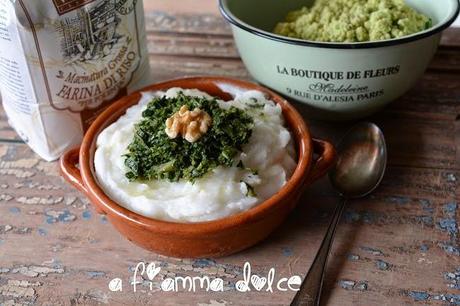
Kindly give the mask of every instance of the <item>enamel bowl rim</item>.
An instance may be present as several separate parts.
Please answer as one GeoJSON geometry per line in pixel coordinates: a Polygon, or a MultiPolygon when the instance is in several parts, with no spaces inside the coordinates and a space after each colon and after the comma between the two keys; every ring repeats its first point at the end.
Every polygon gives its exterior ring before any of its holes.
{"type": "Polygon", "coordinates": [[[228,5],[229,0],[219,0],[219,9],[226,20],[240,29],[260,37],[274,41],[293,45],[331,49],[365,49],[376,48],[400,45],[420,40],[434,35],[441,32],[454,23],[460,12],[460,0],[450,0],[453,4],[455,8],[447,18],[442,22],[433,27],[417,33],[399,38],[387,40],[366,42],[345,43],[329,42],[321,42],[292,38],[275,34],[255,27],[243,21],[234,15],[229,8],[228,5]]]}
{"type": "Polygon", "coordinates": [[[115,215],[129,222],[134,223],[142,227],[147,227],[153,232],[167,234],[171,233],[192,236],[215,233],[244,225],[249,222],[259,220],[266,213],[284,201],[303,186],[307,178],[313,163],[313,148],[312,139],[309,128],[303,118],[298,112],[288,101],[272,91],[262,86],[253,83],[230,78],[205,76],[201,77],[179,78],[151,85],[122,98],[113,104],[98,116],[87,132],[80,149],[79,159],[83,183],[87,190],[89,196],[98,202],[97,205],[103,205],[103,211],[109,215],[115,215]],[[267,95],[278,104],[282,103],[284,117],[287,111],[296,127],[286,122],[295,140],[298,157],[297,165],[293,174],[286,184],[274,195],[270,198],[248,210],[224,218],[211,221],[191,223],[183,223],[156,219],[143,216],[127,209],[112,200],[99,185],[94,172],[94,156],[96,149],[96,141],[99,134],[108,126],[124,114],[129,107],[138,103],[142,92],[148,91],[163,90],[174,87],[192,88],[189,86],[185,86],[185,82],[192,82],[194,87],[200,90],[200,82],[216,84],[220,83],[247,90],[258,90],[267,95]]]}

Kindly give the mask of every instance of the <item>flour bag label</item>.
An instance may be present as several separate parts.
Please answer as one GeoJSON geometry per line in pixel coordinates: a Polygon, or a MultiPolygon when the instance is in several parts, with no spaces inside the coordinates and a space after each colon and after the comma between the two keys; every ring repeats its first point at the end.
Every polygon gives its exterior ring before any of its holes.
{"type": "Polygon", "coordinates": [[[150,77],[142,1],[134,0],[0,0],[0,89],[3,106],[11,124],[22,138],[36,152],[46,160],[56,160],[68,149],[80,144],[84,133],[96,116],[113,101],[148,84],[150,77]]]}

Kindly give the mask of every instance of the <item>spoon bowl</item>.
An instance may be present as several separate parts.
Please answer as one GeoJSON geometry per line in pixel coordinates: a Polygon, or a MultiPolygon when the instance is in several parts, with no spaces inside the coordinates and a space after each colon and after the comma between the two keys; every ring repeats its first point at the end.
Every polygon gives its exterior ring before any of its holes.
{"type": "Polygon", "coordinates": [[[347,133],[337,148],[339,155],[337,163],[329,173],[329,177],[332,185],[344,198],[360,198],[369,194],[375,190],[383,178],[386,167],[387,157],[387,153],[385,141],[382,131],[374,124],[370,123],[364,123],[356,126],[347,133]]]}

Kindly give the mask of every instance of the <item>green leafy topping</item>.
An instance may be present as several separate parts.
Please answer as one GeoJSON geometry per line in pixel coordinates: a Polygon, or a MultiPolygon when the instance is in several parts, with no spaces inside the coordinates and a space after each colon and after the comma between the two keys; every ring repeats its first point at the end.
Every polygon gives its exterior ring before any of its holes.
{"type": "Polygon", "coordinates": [[[247,183],[243,181],[242,181],[246,186],[247,187],[247,191],[246,196],[249,197],[256,197],[257,195],[255,191],[254,187],[247,183]]]}
{"type": "Polygon", "coordinates": [[[258,102],[258,100],[254,98],[250,98],[251,101],[252,102],[247,104],[249,108],[250,107],[255,109],[259,109],[264,108],[264,104],[258,102]]]}
{"type": "Polygon", "coordinates": [[[248,143],[252,133],[254,119],[242,110],[234,107],[223,109],[219,106],[217,100],[198,97],[191,97],[180,93],[176,98],[157,97],[151,101],[142,115],[142,120],[135,125],[135,133],[134,138],[128,147],[128,152],[125,156],[126,176],[129,180],[167,180],[174,182],[183,179],[193,182],[207,174],[211,170],[219,166],[231,167],[234,163],[234,157],[242,150],[242,146],[248,143]],[[212,125],[206,134],[197,141],[192,144],[181,137],[170,139],[165,132],[166,120],[178,111],[184,104],[190,109],[198,108],[208,113],[212,119],[212,125]]]}

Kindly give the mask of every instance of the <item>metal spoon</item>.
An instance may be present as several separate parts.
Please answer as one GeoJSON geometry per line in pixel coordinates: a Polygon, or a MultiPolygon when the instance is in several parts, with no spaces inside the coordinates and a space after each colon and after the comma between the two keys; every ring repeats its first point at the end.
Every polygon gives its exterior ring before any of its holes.
{"type": "Polygon", "coordinates": [[[364,123],[356,126],[349,131],[338,146],[339,157],[336,165],[328,175],[333,186],[340,194],[342,199],[336,208],[324,239],[309,271],[305,279],[290,306],[305,305],[319,305],[320,301],[326,265],[335,234],[337,226],[342,214],[347,200],[357,198],[365,197],[375,190],[382,180],[386,168],[387,156],[387,151],[384,137],[382,132],[375,124],[369,123],[364,123]]]}

